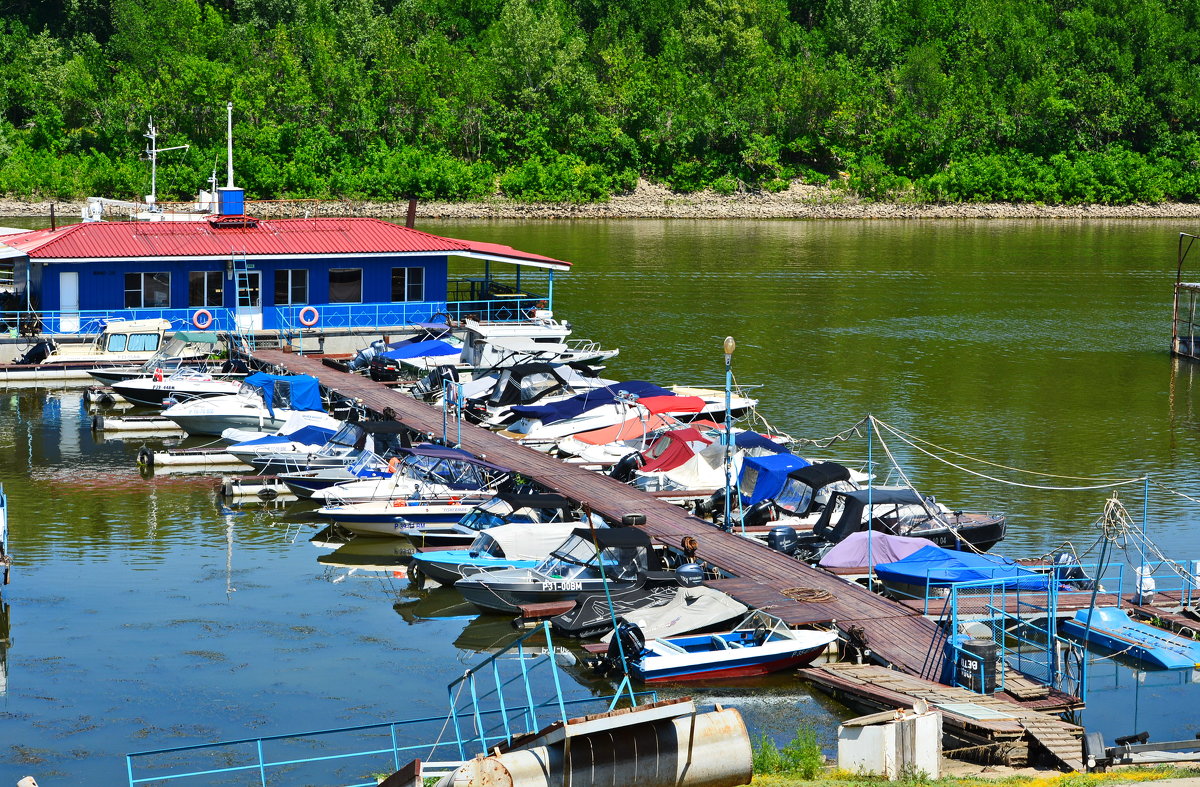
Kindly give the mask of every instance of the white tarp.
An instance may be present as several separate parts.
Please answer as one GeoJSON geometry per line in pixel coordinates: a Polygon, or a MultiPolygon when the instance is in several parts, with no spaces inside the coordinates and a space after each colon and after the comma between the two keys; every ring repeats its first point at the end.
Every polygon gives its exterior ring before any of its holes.
{"type": "Polygon", "coordinates": [[[576,520],[563,523],[512,523],[489,528],[480,534],[491,538],[503,549],[505,558],[525,560],[544,560],[554,549],[563,544],[575,529],[581,527],[581,523],[576,520]]]}
{"type": "MultiPolygon", "coordinates": [[[[674,599],[663,605],[631,610],[622,615],[623,619],[639,626],[647,640],[675,636],[713,627],[746,614],[748,607],[722,592],[703,586],[679,589],[674,599]]],[[[602,640],[609,641],[612,635],[611,630],[602,640]]]]}

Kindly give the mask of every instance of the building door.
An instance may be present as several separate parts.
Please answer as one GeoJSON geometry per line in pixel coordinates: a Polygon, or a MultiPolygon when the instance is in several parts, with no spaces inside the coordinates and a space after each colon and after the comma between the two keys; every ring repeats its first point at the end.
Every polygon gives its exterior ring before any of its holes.
{"type": "Polygon", "coordinates": [[[236,319],[240,330],[261,330],[263,326],[261,290],[261,271],[242,270],[237,273],[237,281],[236,319]]]}
{"type": "Polygon", "coordinates": [[[79,287],[78,272],[64,272],[59,272],[59,292],[60,330],[64,332],[77,332],[80,326],[79,307],[79,287]]]}

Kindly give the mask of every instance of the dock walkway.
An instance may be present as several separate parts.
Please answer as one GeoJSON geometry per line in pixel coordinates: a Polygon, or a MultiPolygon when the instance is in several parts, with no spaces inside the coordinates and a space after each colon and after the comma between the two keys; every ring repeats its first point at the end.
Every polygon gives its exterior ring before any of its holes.
{"type": "MultiPolygon", "coordinates": [[[[750,606],[768,610],[791,625],[836,624],[842,631],[853,632],[875,660],[912,675],[938,680],[942,673],[944,636],[936,624],[917,612],[827,572],[818,570],[747,538],[722,531],[682,509],[604,475],[566,463],[490,431],[463,422],[461,429],[461,447],[477,456],[507,468],[592,509],[609,520],[619,522],[626,514],[639,513],[647,518],[643,529],[658,543],[677,548],[685,536],[699,541],[698,558],[734,577],[708,583],[750,606]]],[[[260,350],[250,356],[259,365],[316,377],[325,388],[379,414],[388,413],[417,432],[440,436],[443,426],[442,411],[369,379],[330,368],[317,359],[275,350],[260,350]]],[[[458,425],[451,430],[457,438],[458,425]]]]}

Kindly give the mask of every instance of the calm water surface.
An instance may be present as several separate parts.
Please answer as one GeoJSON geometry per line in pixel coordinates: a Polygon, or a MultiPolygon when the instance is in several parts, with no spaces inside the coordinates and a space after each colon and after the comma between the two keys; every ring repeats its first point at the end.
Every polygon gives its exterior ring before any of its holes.
{"type": "MultiPolygon", "coordinates": [[[[931,222],[665,221],[494,223],[429,221],[421,227],[438,234],[495,241],[575,262],[576,270],[556,280],[556,311],[576,324],[577,335],[622,348],[608,376],[721,386],[723,337],[738,339],[733,365],[739,384],[759,385],[760,413],[775,430],[811,439],[834,436],[868,414],[939,446],[934,452],[985,475],[1041,486],[1076,486],[1084,482],[1033,476],[953,456],[950,450],[1005,466],[1074,477],[1153,477],[1146,519],[1150,536],[1173,558],[1200,558],[1197,505],[1166,489],[1200,498],[1199,379],[1167,356],[1176,234],[1190,228],[1171,222],[931,222]]],[[[387,572],[368,571],[309,543],[315,519],[307,507],[223,506],[209,477],[138,475],[133,459],[141,441],[100,440],[90,433],[88,408],[77,391],[0,390],[0,480],[8,492],[15,568],[0,614],[0,785],[34,773],[43,784],[123,784],[125,751],[438,714],[445,708],[445,684],[513,635],[503,620],[473,617],[451,591],[417,592],[387,572]]],[[[942,463],[884,436],[914,484],[951,505],[1009,512],[1010,536],[997,550],[1013,556],[1040,555],[1069,540],[1082,548],[1094,542],[1107,490],[1056,491],[1006,485],[942,463]]],[[[1144,673],[1104,660],[1094,664],[1086,725],[1111,737],[1147,728],[1156,740],[1192,736],[1200,727],[1200,692],[1189,673],[1144,673]]],[[[753,729],[787,737],[801,718],[813,719],[832,746],[832,722],[847,712],[785,677],[746,686],[708,686],[688,693],[743,708],[753,729]]],[[[857,437],[815,454],[862,462],[866,441],[857,437]]],[[[574,697],[608,688],[568,668],[574,697]]],[[[1120,492],[1132,515],[1141,521],[1141,484],[1120,492]]]]}

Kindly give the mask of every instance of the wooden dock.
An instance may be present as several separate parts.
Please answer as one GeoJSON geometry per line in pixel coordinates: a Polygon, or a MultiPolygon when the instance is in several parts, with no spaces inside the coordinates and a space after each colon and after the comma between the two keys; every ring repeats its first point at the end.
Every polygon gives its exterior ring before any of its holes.
{"type": "MultiPolygon", "coordinates": [[[[609,520],[619,522],[630,512],[646,516],[645,530],[656,542],[677,549],[686,536],[699,541],[698,558],[733,577],[708,583],[750,606],[765,609],[792,625],[835,624],[844,632],[854,631],[864,641],[873,659],[910,674],[937,680],[942,673],[944,637],[937,625],[917,612],[834,575],[785,556],[751,539],[725,532],[677,507],[611,478],[562,461],[497,434],[464,422],[461,427],[461,448],[517,473],[584,505],[609,520]]],[[[376,413],[389,413],[415,431],[437,437],[442,434],[442,411],[369,379],[335,370],[316,359],[276,350],[260,350],[250,356],[257,365],[316,377],[325,388],[376,413]]],[[[460,427],[452,423],[448,436],[457,439],[460,427]]]]}
{"type": "MultiPolygon", "coordinates": [[[[1045,707],[1033,707],[1028,703],[1019,703],[1004,694],[982,695],[966,689],[947,686],[873,665],[828,664],[801,670],[801,675],[844,703],[863,712],[873,712],[912,707],[915,700],[923,699],[943,714],[943,735],[950,748],[947,753],[1016,766],[1032,764],[1040,758],[1049,758],[1056,766],[1082,771],[1082,728],[1045,714],[1045,707]]],[[[1077,706],[1062,694],[1051,700],[1062,710],[1077,706]]]]}

